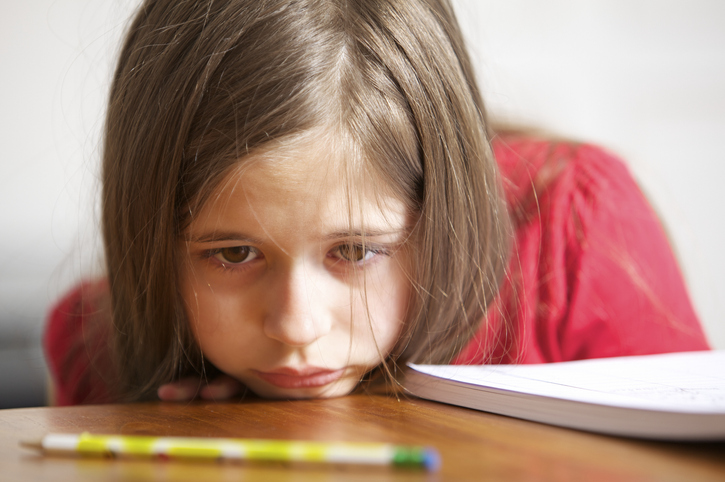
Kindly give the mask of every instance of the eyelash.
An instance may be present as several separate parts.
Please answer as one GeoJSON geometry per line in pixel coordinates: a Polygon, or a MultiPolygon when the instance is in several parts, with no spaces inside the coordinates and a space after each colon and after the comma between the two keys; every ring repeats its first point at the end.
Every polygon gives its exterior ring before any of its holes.
{"type": "Polygon", "coordinates": [[[339,256],[334,256],[338,261],[352,263],[360,266],[370,262],[375,256],[382,255],[386,256],[390,254],[390,251],[384,247],[358,244],[342,244],[331,250],[331,256],[334,252],[339,256]],[[350,259],[343,255],[342,254],[341,250],[356,250],[365,252],[364,258],[359,260],[350,259]],[[374,255],[369,258],[366,257],[370,254],[374,255]]]}
{"type": "Polygon", "coordinates": [[[261,256],[261,252],[255,248],[248,246],[233,246],[229,247],[217,248],[208,250],[203,253],[204,258],[216,261],[218,267],[225,271],[246,269],[248,264],[261,256]],[[238,262],[234,262],[227,259],[219,259],[218,255],[222,255],[222,257],[227,258],[222,254],[224,251],[235,250],[241,250],[246,250],[247,255],[244,260],[238,262]],[[257,255],[251,259],[245,259],[253,254],[257,255]]]}
{"type": "MultiPolygon", "coordinates": [[[[249,263],[261,257],[261,252],[255,248],[250,246],[233,246],[207,250],[203,254],[203,258],[211,260],[215,260],[218,267],[224,271],[246,269],[249,263]],[[246,255],[244,260],[237,262],[229,261],[222,253],[229,250],[246,250],[246,255]],[[251,259],[246,259],[251,255],[256,255],[251,259]],[[223,259],[220,259],[219,254],[223,259]]],[[[335,264],[340,263],[348,263],[361,267],[368,263],[373,262],[375,257],[381,255],[386,256],[390,256],[390,250],[384,247],[372,245],[352,244],[341,244],[330,250],[328,256],[335,260],[335,264]],[[365,251],[365,258],[359,260],[349,259],[342,254],[341,250],[354,250],[365,251]]]]}

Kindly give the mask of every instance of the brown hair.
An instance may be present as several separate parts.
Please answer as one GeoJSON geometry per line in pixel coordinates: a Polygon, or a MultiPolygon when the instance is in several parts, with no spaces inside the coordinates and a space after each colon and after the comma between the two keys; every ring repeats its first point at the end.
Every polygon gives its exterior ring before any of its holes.
{"type": "Polygon", "coordinates": [[[114,76],[106,122],[103,158],[103,228],[119,376],[119,399],[148,398],[160,384],[203,369],[201,355],[189,328],[178,288],[178,238],[221,179],[247,154],[276,142],[323,126],[349,140],[376,176],[417,214],[418,221],[410,238],[415,259],[414,296],[404,333],[390,360],[447,363],[474,333],[495,293],[506,263],[510,233],[509,223],[487,134],[484,109],[452,7],[447,0],[306,0],[296,1],[226,0],[206,1],[148,0],[141,5],[129,29],[114,76]]]}

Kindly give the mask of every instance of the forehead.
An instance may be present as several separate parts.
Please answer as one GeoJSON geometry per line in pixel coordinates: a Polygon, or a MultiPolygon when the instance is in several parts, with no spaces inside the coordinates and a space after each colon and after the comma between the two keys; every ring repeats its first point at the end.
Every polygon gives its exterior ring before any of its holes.
{"type": "Polygon", "coordinates": [[[399,229],[407,225],[409,216],[405,203],[391,194],[391,190],[378,181],[351,149],[337,149],[323,137],[311,137],[278,145],[243,157],[224,178],[192,222],[191,230],[214,229],[214,225],[255,224],[264,229],[273,223],[287,227],[278,231],[291,231],[325,235],[319,231],[363,230],[367,231],[399,229]]]}

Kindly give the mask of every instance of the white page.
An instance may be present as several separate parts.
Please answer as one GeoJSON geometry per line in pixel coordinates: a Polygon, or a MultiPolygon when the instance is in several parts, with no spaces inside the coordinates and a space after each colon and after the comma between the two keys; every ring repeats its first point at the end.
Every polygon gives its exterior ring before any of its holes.
{"type": "Polygon", "coordinates": [[[725,351],[711,351],[600,359],[536,365],[494,365],[472,366],[434,365],[411,365],[415,370],[439,377],[471,384],[555,398],[623,407],[691,413],[725,413],[725,351]]]}

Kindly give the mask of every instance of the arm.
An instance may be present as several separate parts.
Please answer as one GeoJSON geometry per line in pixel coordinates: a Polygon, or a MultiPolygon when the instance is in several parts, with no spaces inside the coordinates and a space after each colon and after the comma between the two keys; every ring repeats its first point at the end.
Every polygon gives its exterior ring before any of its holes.
{"type": "Polygon", "coordinates": [[[108,343],[109,320],[105,317],[104,303],[106,291],[105,281],[83,282],[67,294],[51,309],[46,324],[43,339],[43,345],[49,370],[49,403],[62,406],[89,403],[106,403],[111,401],[112,372],[108,343]]]}

